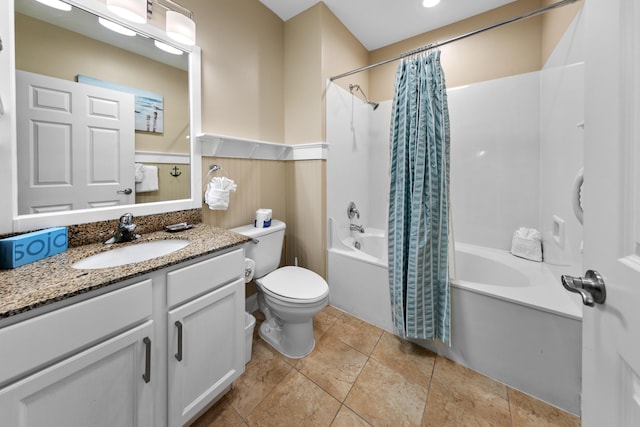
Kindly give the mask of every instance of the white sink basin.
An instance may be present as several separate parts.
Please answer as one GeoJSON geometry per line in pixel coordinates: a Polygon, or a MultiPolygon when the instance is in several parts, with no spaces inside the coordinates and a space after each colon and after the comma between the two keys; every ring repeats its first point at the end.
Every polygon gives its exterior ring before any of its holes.
{"type": "Polygon", "coordinates": [[[72,267],[78,269],[97,269],[114,267],[143,261],[166,255],[176,251],[185,247],[189,244],[189,240],[170,239],[165,240],[158,240],[135,244],[119,247],[87,257],[72,264],[72,267]]]}

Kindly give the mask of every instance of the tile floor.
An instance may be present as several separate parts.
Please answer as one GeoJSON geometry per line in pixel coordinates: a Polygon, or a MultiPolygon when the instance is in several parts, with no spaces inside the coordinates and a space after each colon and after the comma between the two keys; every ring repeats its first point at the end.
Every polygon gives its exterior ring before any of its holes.
{"type": "Polygon", "coordinates": [[[309,356],[298,360],[285,358],[258,337],[257,330],[264,316],[258,312],[254,313],[257,319],[253,340],[252,360],[229,393],[192,424],[196,427],[215,426],[395,426],[580,426],[580,419],[408,342],[332,307],[328,306],[314,318],[315,349],[309,356]]]}

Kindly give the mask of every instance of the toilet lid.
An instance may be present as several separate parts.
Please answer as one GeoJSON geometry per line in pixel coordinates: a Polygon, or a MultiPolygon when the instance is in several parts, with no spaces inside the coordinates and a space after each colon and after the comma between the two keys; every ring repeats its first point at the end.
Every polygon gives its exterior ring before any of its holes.
{"type": "Polygon", "coordinates": [[[328,285],[322,277],[311,271],[300,267],[287,266],[278,269],[259,279],[261,286],[269,292],[289,299],[300,300],[305,300],[309,302],[323,298],[328,294],[328,285]]]}

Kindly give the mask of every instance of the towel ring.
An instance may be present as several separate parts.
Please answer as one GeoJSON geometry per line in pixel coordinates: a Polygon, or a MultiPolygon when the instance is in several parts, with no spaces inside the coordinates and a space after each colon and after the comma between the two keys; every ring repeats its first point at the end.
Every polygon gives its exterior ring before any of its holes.
{"type": "Polygon", "coordinates": [[[222,170],[225,174],[226,176],[226,171],[220,166],[215,164],[211,164],[213,165],[210,165],[209,170],[205,178],[205,182],[208,182],[209,179],[211,174],[220,170],[222,170]]]}

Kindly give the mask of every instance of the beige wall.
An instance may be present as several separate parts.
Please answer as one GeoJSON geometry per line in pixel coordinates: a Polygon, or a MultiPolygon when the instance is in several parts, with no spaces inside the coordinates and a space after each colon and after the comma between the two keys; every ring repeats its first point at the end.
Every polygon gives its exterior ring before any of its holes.
{"type": "Polygon", "coordinates": [[[283,44],[284,26],[282,20],[256,0],[185,0],[180,3],[193,11],[197,29],[197,44],[202,48],[202,129],[206,132],[281,143],[284,139],[284,48],[283,44]]]}
{"type": "MultiPolygon", "coordinates": [[[[204,204],[203,209],[203,220],[208,223],[219,227],[230,228],[252,223],[255,217],[255,211],[260,208],[269,208],[273,210],[273,217],[287,222],[287,196],[286,192],[287,184],[287,169],[284,161],[219,158],[205,157],[202,163],[203,175],[213,163],[220,166],[225,170],[214,172],[209,176],[226,176],[234,180],[237,185],[237,191],[230,193],[229,208],[225,211],[211,210],[204,204]]],[[[206,183],[203,176],[203,188],[206,188],[206,183]]]]}
{"type": "Polygon", "coordinates": [[[326,278],[326,162],[320,160],[292,161],[287,163],[287,212],[289,236],[287,242],[287,265],[293,265],[296,256],[300,265],[310,269],[326,278]]]}
{"type": "Polygon", "coordinates": [[[191,170],[189,165],[185,164],[144,163],[144,164],[158,167],[158,191],[136,193],[135,203],[144,203],[171,200],[190,199],[190,182],[191,170]],[[175,177],[172,174],[177,172],[172,169],[177,166],[179,176],[175,177]]]}
{"type": "Polygon", "coordinates": [[[187,136],[189,131],[188,104],[188,72],[152,60],[130,52],[60,28],[24,15],[16,14],[16,69],[23,70],[76,82],[76,75],[81,74],[120,84],[161,94],[163,94],[165,109],[163,134],[149,134],[136,132],[136,150],[141,151],[188,153],[189,148],[187,136]]]}
{"type": "Polygon", "coordinates": [[[285,49],[285,142],[289,144],[296,144],[323,141],[323,131],[322,121],[324,106],[322,99],[322,16],[323,4],[319,4],[285,22],[285,49]]]}
{"type": "MultiPolygon", "coordinates": [[[[537,70],[541,68],[540,50],[541,46],[540,34],[541,26],[541,17],[536,17],[511,24],[485,32],[463,40],[443,46],[441,59],[446,78],[447,87],[453,87],[537,70]]],[[[510,4],[436,30],[428,32],[371,52],[370,59],[372,64],[425,45],[444,40],[490,25],[505,19],[513,17],[540,7],[540,0],[520,0],[510,4]]],[[[371,70],[370,79],[372,98],[378,101],[392,99],[394,77],[398,62],[394,62],[371,70]]]]}
{"type": "MultiPolygon", "coordinates": [[[[541,44],[541,61],[543,65],[546,62],[568,27],[577,14],[583,6],[584,2],[581,0],[573,4],[556,9],[542,15],[541,44]]],[[[542,0],[542,6],[546,6],[555,3],[557,0],[542,0]]]]}

